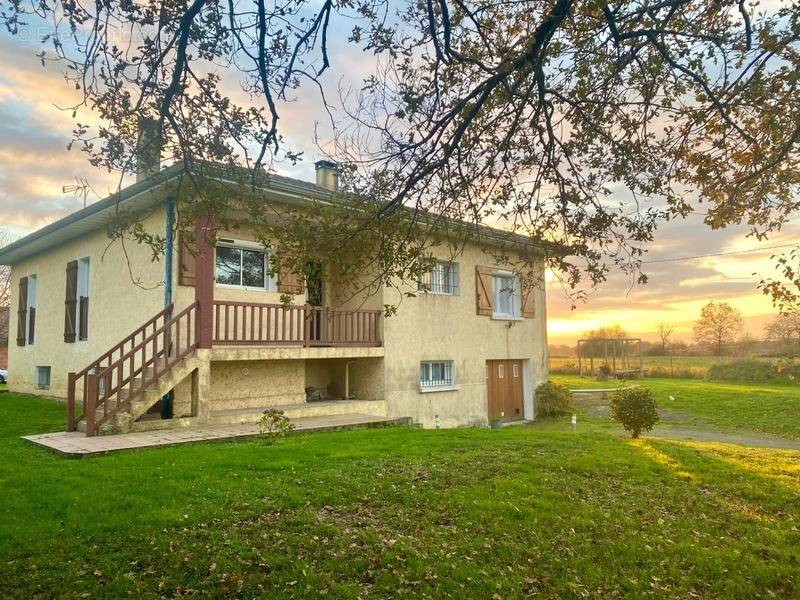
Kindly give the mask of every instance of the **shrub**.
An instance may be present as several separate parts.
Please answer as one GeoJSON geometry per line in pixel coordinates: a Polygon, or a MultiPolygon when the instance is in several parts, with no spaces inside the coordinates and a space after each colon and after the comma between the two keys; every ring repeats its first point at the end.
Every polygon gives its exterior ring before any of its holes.
{"type": "Polygon", "coordinates": [[[609,404],[611,418],[621,423],[624,429],[629,432],[633,438],[638,438],[643,431],[650,431],[659,420],[655,402],[651,391],[647,388],[638,386],[620,388],[612,393],[609,404]]]}
{"type": "Polygon", "coordinates": [[[261,435],[270,443],[274,442],[277,439],[285,436],[286,434],[294,429],[294,425],[290,423],[289,419],[282,411],[274,409],[269,409],[264,411],[258,422],[261,435]]]}
{"type": "Polygon", "coordinates": [[[707,377],[712,380],[739,382],[751,382],[756,383],[769,381],[776,378],[778,374],[775,364],[765,361],[751,358],[731,361],[723,363],[715,363],[709,367],[707,377]]]}
{"type": "Polygon", "coordinates": [[[796,381],[800,380],[800,363],[793,357],[788,358],[779,359],[776,365],[776,370],[779,375],[777,376],[785,378],[791,381],[796,381]]]}
{"type": "Polygon", "coordinates": [[[610,366],[606,363],[599,365],[597,371],[599,379],[606,379],[611,376],[612,371],[610,366]]]}
{"type": "Polygon", "coordinates": [[[667,378],[692,379],[701,379],[705,378],[707,374],[707,370],[702,368],[679,364],[672,367],[657,365],[648,368],[646,372],[648,377],[667,378]]]}
{"type": "Polygon", "coordinates": [[[549,381],[539,385],[536,389],[536,417],[554,417],[566,415],[573,409],[573,400],[572,395],[568,388],[553,382],[549,381]]]}

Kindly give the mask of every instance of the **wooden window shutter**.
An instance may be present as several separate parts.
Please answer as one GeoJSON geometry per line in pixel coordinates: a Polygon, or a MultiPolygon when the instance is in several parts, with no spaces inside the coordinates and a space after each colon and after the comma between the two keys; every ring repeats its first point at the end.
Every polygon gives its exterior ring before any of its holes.
{"type": "Polygon", "coordinates": [[[535,284],[531,281],[522,281],[522,314],[524,318],[531,318],[535,317],[535,284]]]}
{"type": "Polygon", "coordinates": [[[278,291],[281,293],[297,295],[303,294],[305,290],[303,276],[286,267],[282,266],[278,275],[278,291]]]}
{"type": "Polygon", "coordinates": [[[193,250],[193,246],[188,243],[184,238],[182,233],[179,233],[178,240],[179,252],[179,271],[178,284],[185,286],[195,286],[196,256],[193,250]]]}
{"type": "Polygon", "coordinates": [[[488,267],[476,266],[476,311],[478,315],[486,315],[491,316],[493,311],[493,298],[492,275],[492,269],[488,267]]]}
{"type": "Polygon", "coordinates": [[[68,343],[75,343],[76,335],[76,318],[77,296],[78,262],[76,259],[66,264],[66,282],[65,305],[64,341],[68,343]]]}
{"type": "Polygon", "coordinates": [[[26,342],[27,325],[27,307],[28,285],[28,277],[22,277],[19,281],[18,310],[17,337],[17,346],[24,346],[26,342]]]}

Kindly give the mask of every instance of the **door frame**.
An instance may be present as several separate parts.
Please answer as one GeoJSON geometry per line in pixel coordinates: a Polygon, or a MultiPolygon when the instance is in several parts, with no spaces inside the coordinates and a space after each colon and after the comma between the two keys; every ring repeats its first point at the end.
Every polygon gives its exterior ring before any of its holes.
{"type": "Polygon", "coordinates": [[[522,394],[523,416],[522,420],[531,421],[535,419],[535,394],[534,392],[535,388],[533,372],[533,363],[532,359],[498,358],[484,360],[485,371],[486,375],[485,388],[486,399],[485,400],[487,419],[492,418],[488,415],[490,410],[489,403],[489,388],[490,382],[489,375],[489,367],[492,362],[509,360],[522,362],[522,394]]]}
{"type": "MultiPolygon", "coordinates": [[[[505,358],[500,358],[498,359],[486,359],[485,364],[486,382],[485,388],[486,398],[486,409],[487,419],[491,419],[490,394],[490,389],[492,382],[496,376],[494,371],[498,362],[519,364],[521,372],[520,375],[521,381],[520,385],[521,389],[521,414],[519,418],[515,419],[511,419],[506,416],[504,420],[512,422],[529,420],[533,420],[533,393],[531,359],[505,358]]],[[[511,378],[513,366],[507,369],[508,373],[504,376],[511,378]]],[[[502,405],[503,401],[498,403],[502,405]]]]}

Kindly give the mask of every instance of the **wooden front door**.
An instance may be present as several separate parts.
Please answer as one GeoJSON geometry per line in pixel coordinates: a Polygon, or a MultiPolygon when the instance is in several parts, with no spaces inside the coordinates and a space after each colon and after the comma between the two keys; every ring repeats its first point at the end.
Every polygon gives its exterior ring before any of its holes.
{"type": "Polygon", "coordinates": [[[487,379],[488,413],[489,419],[500,418],[506,421],[524,420],[523,397],[523,360],[489,360],[487,364],[487,379]]]}

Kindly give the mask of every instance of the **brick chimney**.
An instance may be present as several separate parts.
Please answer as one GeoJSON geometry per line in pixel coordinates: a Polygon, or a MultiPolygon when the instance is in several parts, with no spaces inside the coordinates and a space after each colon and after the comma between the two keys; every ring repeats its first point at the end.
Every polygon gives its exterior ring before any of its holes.
{"type": "Polygon", "coordinates": [[[136,152],[136,182],[140,181],[156,174],[160,171],[162,134],[160,121],[156,119],[144,118],[140,118],[138,126],[136,152]]]}
{"type": "Polygon", "coordinates": [[[316,175],[316,184],[332,191],[338,191],[339,183],[339,176],[338,165],[334,162],[326,160],[320,160],[315,163],[316,175]]]}

